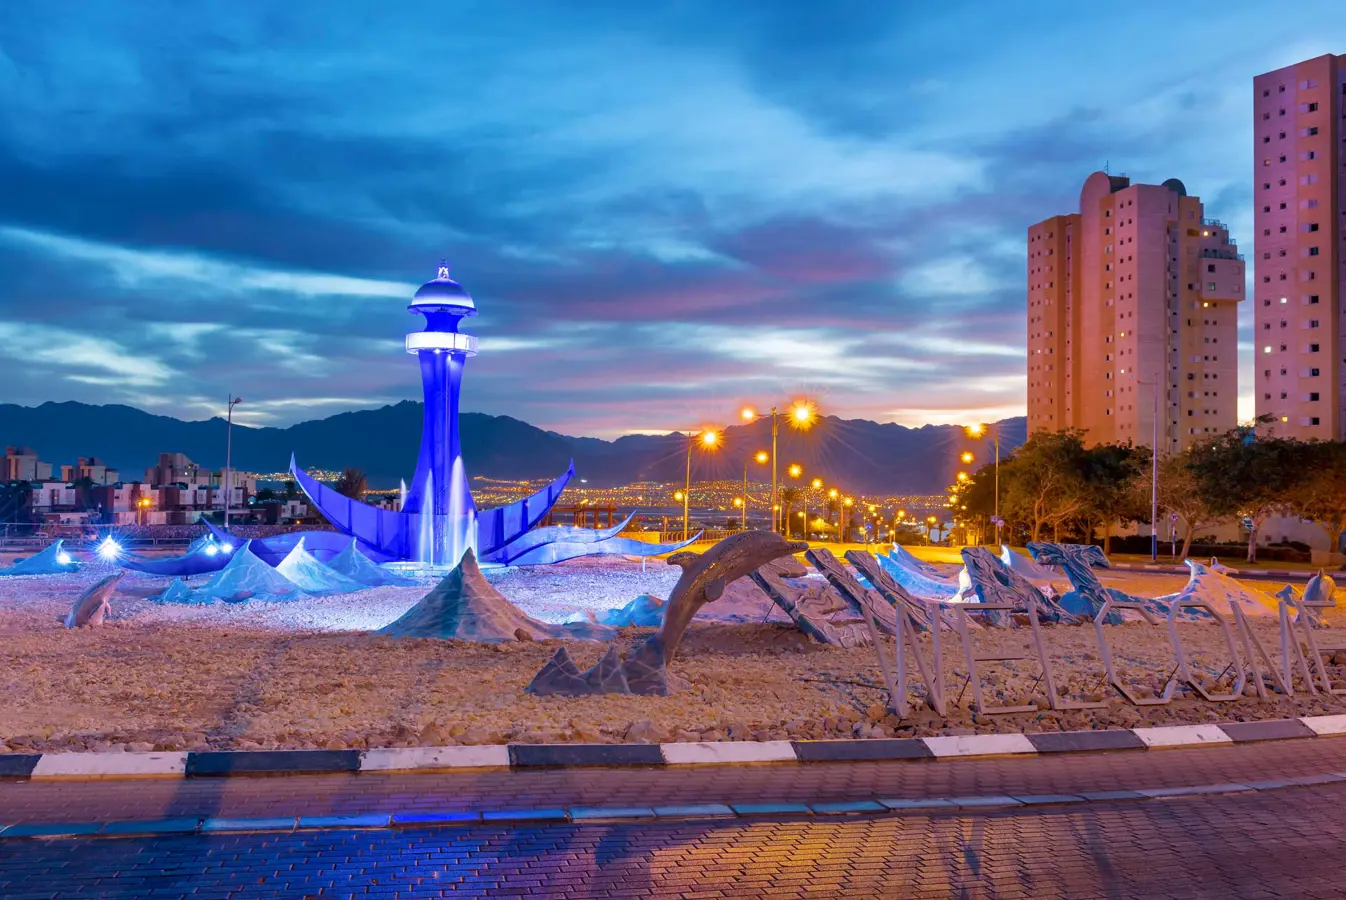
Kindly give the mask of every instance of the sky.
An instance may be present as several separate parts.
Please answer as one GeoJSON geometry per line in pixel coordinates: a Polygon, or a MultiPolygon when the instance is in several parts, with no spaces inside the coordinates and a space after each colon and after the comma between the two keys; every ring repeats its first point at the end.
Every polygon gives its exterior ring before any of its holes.
{"type": "MultiPolygon", "coordinates": [[[[1138,0],[1125,4],[945,2],[934,4],[683,0],[679,2],[412,2],[3,0],[0,24],[0,402],[124,403],[189,420],[222,414],[229,393],[246,398],[234,414],[245,423],[281,425],[420,396],[419,375],[401,342],[421,322],[404,305],[443,257],[477,302],[481,354],[467,364],[462,406],[578,436],[668,431],[730,421],[744,402],[763,407],[807,395],[825,413],[912,425],[997,419],[1025,411],[1025,229],[1036,220],[1076,209],[1083,179],[1101,167],[1152,184],[1177,176],[1248,249],[1252,246],[1252,76],[1327,52],[1346,53],[1346,19],[1337,0],[1192,4],[1138,0]]],[[[1251,308],[1243,310],[1241,413],[1250,414],[1251,308]]]]}

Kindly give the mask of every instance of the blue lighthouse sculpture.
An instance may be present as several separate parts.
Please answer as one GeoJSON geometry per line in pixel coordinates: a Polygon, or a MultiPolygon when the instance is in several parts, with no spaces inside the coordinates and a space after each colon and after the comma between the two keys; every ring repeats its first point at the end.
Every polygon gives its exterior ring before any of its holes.
{"type": "Polygon", "coordinates": [[[425,329],[406,335],[406,351],[418,357],[422,379],[424,402],[423,430],[417,469],[402,509],[419,526],[414,536],[416,561],[430,564],[456,564],[468,547],[477,552],[477,513],[464,470],[458,428],[459,397],[465,361],[477,353],[477,339],[458,330],[463,319],[478,314],[473,299],[451,276],[447,263],[441,262],[435,278],[421,286],[414,296],[408,310],[425,316],[425,329]]]}
{"type": "MultiPolygon", "coordinates": [[[[458,425],[459,397],[465,362],[477,353],[477,338],[458,330],[463,320],[478,313],[471,295],[450,276],[448,264],[440,263],[435,278],[421,286],[407,308],[425,317],[425,329],[406,335],[406,351],[419,359],[424,397],[423,431],[417,468],[401,510],[381,509],[347,497],[309,477],[291,457],[290,471],[314,505],[340,533],[354,538],[361,551],[380,561],[409,561],[438,566],[455,566],[469,548],[482,561],[519,564],[547,563],[580,556],[615,553],[644,556],[665,554],[691,543],[655,544],[617,537],[631,517],[615,528],[596,530],[561,526],[533,529],[550,510],[574,474],[573,462],[564,474],[536,493],[508,506],[478,511],[472,497],[462,459],[458,425]]],[[[313,533],[306,546],[325,555],[339,546],[320,533],[313,533]]],[[[285,536],[254,547],[260,554],[279,553],[294,537],[285,536]]]]}

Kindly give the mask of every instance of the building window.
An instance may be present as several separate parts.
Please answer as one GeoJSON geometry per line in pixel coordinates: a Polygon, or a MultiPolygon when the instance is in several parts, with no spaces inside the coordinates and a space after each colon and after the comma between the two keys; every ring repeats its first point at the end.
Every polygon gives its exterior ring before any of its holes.
{"type": "Polygon", "coordinates": [[[1319,105],[1316,101],[1311,103],[1307,104],[1307,112],[1317,112],[1319,105]]]}
{"type": "Polygon", "coordinates": [[[1308,301],[1309,305],[1319,304],[1319,295],[1310,295],[1308,301]]]}
{"type": "Polygon", "coordinates": [[[1320,255],[1320,249],[1317,247],[1310,247],[1308,251],[1308,256],[1316,256],[1320,255]]]}
{"type": "Polygon", "coordinates": [[[1319,129],[1316,125],[1308,128],[1306,132],[1307,136],[1315,136],[1319,134],[1319,129]]]}
{"type": "Polygon", "coordinates": [[[1316,368],[1312,368],[1310,371],[1310,377],[1318,377],[1320,374],[1320,369],[1316,368]]]}
{"type": "Polygon", "coordinates": [[[1319,417],[1311,417],[1310,424],[1316,426],[1320,424],[1320,420],[1319,417]]]}
{"type": "Polygon", "coordinates": [[[1319,352],[1320,346],[1319,344],[1310,344],[1309,348],[1309,352],[1315,353],[1319,352]]]}
{"type": "Polygon", "coordinates": [[[1308,399],[1312,402],[1320,401],[1320,394],[1317,392],[1311,392],[1308,399]]]}

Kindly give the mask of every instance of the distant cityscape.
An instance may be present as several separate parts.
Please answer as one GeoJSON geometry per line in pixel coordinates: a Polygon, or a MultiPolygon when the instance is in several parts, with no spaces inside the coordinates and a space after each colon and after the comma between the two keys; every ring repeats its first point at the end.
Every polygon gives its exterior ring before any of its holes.
{"type": "MultiPolygon", "coordinates": [[[[156,462],[134,479],[94,457],[81,457],[69,465],[44,461],[29,447],[7,446],[0,469],[0,522],[10,525],[100,526],[139,527],[195,525],[205,513],[224,511],[226,472],[198,465],[183,453],[160,453],[156,462]]],[[[836,488],[790,483],[780,484],[792,531],[801,534],[806,524],[812,533],[887,534],[904,525],[927,528],[932,514],[943,528],[947,503],[945,495],[848,495],[836,488]]],[[[577,478],[544,524],[610,527],[635,511],[635,530],[674,531],[680,528],[683,504],[682,484],[645,481],[617,487],[591,487],[577,478]]],[[[317,517],[287,471],[269,472],[231,471],[230,514],[242,522],[276,525],[314,524],[317,517]]],[[[748,524],[770,524],[771,483],[748,481],[734,480],[692,481],[688,500],[689,516],[696,528],[729,529],[743,528],[745,499],[748,524]]],[[[514,481],[481,477],[473,479],[473,492],[479,508],[503,506],[536,492],[547,482],[543,479],[514,481]]],[[[364,501],[393,510],[401,506],[400,490],[366,490],[364,501]]],[[[338,483],[341,472],[311,469],[308,474],[325,483],[338,483]]]]}

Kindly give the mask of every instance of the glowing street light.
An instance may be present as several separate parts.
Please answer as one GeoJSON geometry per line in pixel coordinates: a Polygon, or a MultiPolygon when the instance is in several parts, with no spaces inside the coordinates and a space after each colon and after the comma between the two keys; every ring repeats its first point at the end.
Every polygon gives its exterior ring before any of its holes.
{"type": "Polygon", "coordinates": [[[969,451],[964,451],[961,455],[961,460],[964,464],[968,464],[972,463],[974,459],[974,455],[969,451]]]}
{"type": "Polygon", "coordinates": [[[967,472],[961,471],[957,473],[957,480],[960,482],[966,482],[969,480],[969,476],[967,472]]]}
{"type": "MultiPolygon", "coordinates": [[[[741,503],[736,500],[736,505],[741,505],[743,509],[742,523],[742,530],[747,530],[748,526],[747,520],[748,500],[748,470],[751,459],[760,464],[766,464],[771,458],[766,450],[761,450],[749,459],[745,459],[741,503]]],[[[752,410],[744,410],[745,414],[752,410]]],[[[774,516],[773,518],[773,530],[774,528],[774,516]]]]}
{"type": "Polygon", "coordinates": [[[839,493],[836,488],[831,488],[828,495],[830,499],[835,499],[838,497],[839,493]]]}
{"type": "Polygon", "coordinates": [[[232,412],[234,407],[242,401],[242,397],[235,397],[231,394],[228,395],[227,416],[226,466],[224,476],[224,528],[226,532],[229,528],[232,493],[231,484],[232,477],[231,466],[232,432],[232,412]]]}
{"type": "MultiPolygon", "coordinates": [[[[772,489],[771,498],[773,510],[778,506],[779,479],[778,464],[778,442],[780,411],[778,407],[774,406],[770,410],[772,444],[769,458],[772,464],[772,489]]],[[[808,400],[796,400],[786,413],[790,425],[798,430],[807,430],[816,419],[816,407],[808,400]]],[[[741,419],[748,424],[766,416],[751,407],[745,407],[740,412],[741,419]]],[[[776,531],[779,527],[774,514],[772,520],[772,530],[776,531]]],[[[792,477],[798,477],[798,471],[792,471],[792,477]]],[[[759,458],[759,462],[764,463],[768,460],[759,458]]],[[[792,470],[798,467],[791,466],[792,470]]]]}
{"type": "Polygon", "coordinates": [[[1000,459],[999,444],[1000,434],[998,424],[991,424],[978,423],[967,426],[966,433],[971,437],[983,437],[989,430],[993,436],[995,457],[994,468],[994,511],[993,520],[996,529],[995,536],[997,546],[1001,541],[1001,520],[999,514],[999,463],[1000,459]]]}
{"type": "Polygon", "coordinates": [[[823,486],[823,482],[821,478],[814,478],[812,482],[812,487],[815,489],[821,489],[823,486]]]}
{"type": "Polygon", "coordinates": [[[690,476],[693,447],[698,443],[706,453],[715,450],[720,444],[720,433],[711,427],[698,433],[688,432],[687,437],[685,483],[681,498],[683,505],[683,541],[688,540],[689,528],[690,476]]]}
{"type": "Polygon", "coordinates": [[[788,469],[788,474],[794,478],[799,478],[802,474],[802,467],[798,464],[791,464],[788,469]]]}

